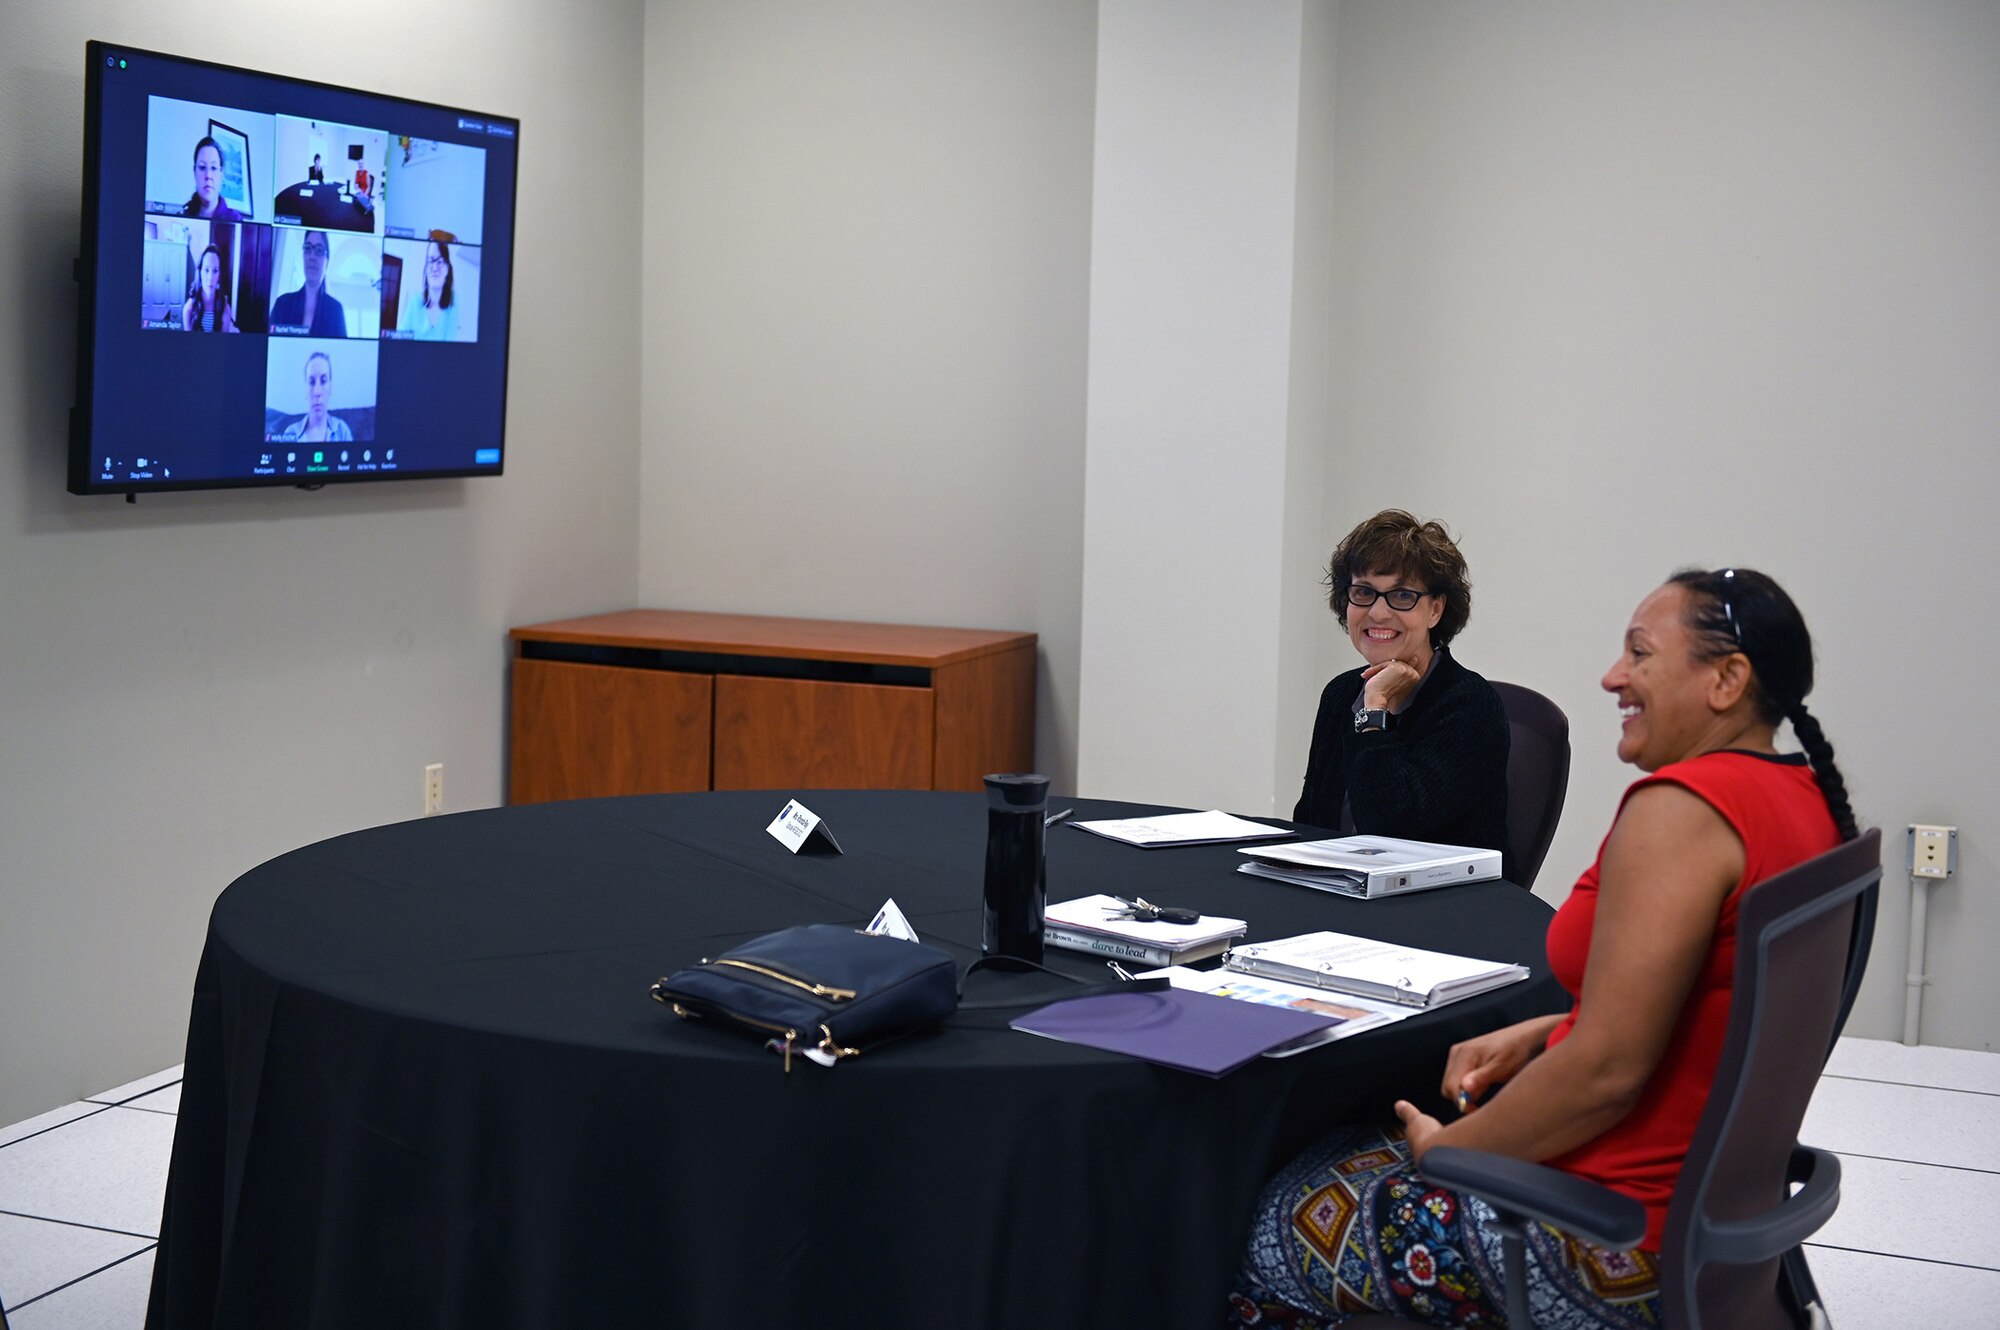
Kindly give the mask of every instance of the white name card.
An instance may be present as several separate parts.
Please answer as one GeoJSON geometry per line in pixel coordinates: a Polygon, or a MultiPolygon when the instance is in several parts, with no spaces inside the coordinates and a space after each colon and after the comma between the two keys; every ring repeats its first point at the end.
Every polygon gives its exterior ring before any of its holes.
{"type": "Polygon", "coordinates": [[[823,820],[795,800],[791,800],[768,827],[767,831],[791,852],[797,854],[808,847],[829,849],[836,854],[842,850],[823,820]]]}

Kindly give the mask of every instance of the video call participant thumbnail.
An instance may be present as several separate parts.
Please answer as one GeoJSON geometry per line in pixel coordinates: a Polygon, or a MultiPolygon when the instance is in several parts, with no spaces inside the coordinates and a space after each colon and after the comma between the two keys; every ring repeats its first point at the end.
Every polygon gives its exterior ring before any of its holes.
{"type": "Polygon", "coordinates": [[[222,281],[223,258],[215,245],[210,244],[203,251],[199,259],[194,287],[182,308],[182,330],[233,333],[239,332],[222,281]]]}
{"type": "Polygon", "coordinates": [[[274,117],[237,108],[153,96],[148,99],[145,177],[145,211],[225,223],[269,218],[270,212],[269,170],[274,117]]]}
{"type": "Polygon", "coordinates": [[[299,287],[277,296],[271,307],[270,322],[273,332],[299,332],[316,337],[346,337],[350,331],[342,303],[325,287],[331,247],[327,232],[307,229],[301,236],[299,246],[302,279],[299,287]]]}
{"type": "MultiPolygon", "coordinates": [[[[265,438],[268,442],[336,445],[373,440],[377,373],[377,343],[336,339],[320,341],[274,338],[268,342],[265,438]]],[[[309,469],[348,470],[351,463],[337,454],[308,458],[309,469]]]]}
{"type": "Polygon", "coordinates": [[[457,244],[449,235],[434,232],[428,240],[388,240],[383,243],[383,338],[467,343],[477,341],[480,248],[457,244]]]}

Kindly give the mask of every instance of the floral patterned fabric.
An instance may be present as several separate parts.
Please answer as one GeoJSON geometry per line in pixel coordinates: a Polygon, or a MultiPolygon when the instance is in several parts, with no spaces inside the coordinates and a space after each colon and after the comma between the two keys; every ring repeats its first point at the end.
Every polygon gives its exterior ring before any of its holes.
{"type": "MultiPolygon", "coordinates": [[[[1338,1132],[1289,1164],[1263,1192],[1236,1293],[1232,1293],[1227,1324],[1302,1330],[1338,1327],[1351,1315],[1383,1311],[1438,1326],[1474,1328],[1507,1326],[1502,1238],[1491,1228],[1492,1209],[1476,1198],[1463,1198],[1418,1176],[1397,1129],[1353,1128],[1338,1132]]],[[[1652,1252],[1609,1252],[1547,1226],[1530,1225],[1527,1244],[1528,1293],[1537,1330],[1637,1330],[1660,1325],[1656,1262],[1652,1252]]]]}

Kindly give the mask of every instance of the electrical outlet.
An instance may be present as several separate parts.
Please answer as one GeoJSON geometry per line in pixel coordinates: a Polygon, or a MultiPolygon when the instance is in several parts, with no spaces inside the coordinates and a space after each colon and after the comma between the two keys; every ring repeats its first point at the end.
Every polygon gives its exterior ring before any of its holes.
{"type": "Polygon", "coordinates": [[[1956,848],[1957,828],[1952,826],[1908,824],[1909,870],[1914,877],[1940,879],[1949,878],[1956,867],[1956,848]]]}
{"type": "Polygon", "coordinates": [[[444,796],[443,790],[444,772],[443,763],[436,763],[425,766],[424,776],[424,815],[429,816],[442,813],[444,796]]]}

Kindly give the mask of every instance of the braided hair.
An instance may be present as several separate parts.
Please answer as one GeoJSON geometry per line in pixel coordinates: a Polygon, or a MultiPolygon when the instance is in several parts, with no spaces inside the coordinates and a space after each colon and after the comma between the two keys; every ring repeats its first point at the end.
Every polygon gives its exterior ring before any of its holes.
{"type": "Polygon", "coordinates": [[[1741,652],[1752,664],[1751,695],[1759,720],[1772,725],[1789,722],[1806,755],[1842,839],[1851,841],[1859,832],[1832,747],[1817,719],[1808,712],[1804,700],[1814,684],[1814,664],[1810,634],[1795,603],[1773,579],[1752,569],[1732,568],[1714,571],[1686,568],[1668,579],[1689,591],[1687,624],[1705,660],[1741,652]]]}

